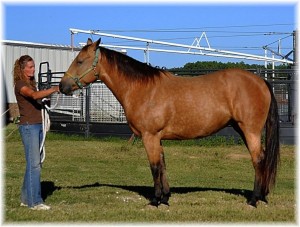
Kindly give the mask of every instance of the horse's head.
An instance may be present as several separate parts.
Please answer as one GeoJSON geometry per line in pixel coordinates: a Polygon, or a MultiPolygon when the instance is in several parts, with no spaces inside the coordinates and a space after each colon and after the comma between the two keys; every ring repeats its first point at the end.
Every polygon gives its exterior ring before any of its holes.
{"type": "Polygon", "coordinates": [[[74,60],[71,64],[69,68],[65,73],[60,82],[59,87],[62,93],[67,95],[71,95],[73,91],[82,88],[95,81],[99,78],[99,74],[97,68],[97,64],[99,60],[101,55],[99,46],[101,39],[93,43],[91,39],[88,39],[86,46],[82,48],[82,49],[74,60]]]}

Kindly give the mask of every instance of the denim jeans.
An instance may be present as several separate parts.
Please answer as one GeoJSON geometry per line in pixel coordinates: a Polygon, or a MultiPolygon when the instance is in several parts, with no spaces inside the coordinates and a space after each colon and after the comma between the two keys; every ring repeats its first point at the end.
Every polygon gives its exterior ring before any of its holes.
{"type": "Polygon", "coordinates": [[[23,124],[19,126],[19,131],[21,135],[23,144],[24,145],[26,164],[26,169],[22,188],[21,193],[21,202],[28,205],[30,207],[43,203],[41,195],[41,185],[40,181],[41,169],[40,146],[43,136],[42,128],[42,124],[23,124]]]}

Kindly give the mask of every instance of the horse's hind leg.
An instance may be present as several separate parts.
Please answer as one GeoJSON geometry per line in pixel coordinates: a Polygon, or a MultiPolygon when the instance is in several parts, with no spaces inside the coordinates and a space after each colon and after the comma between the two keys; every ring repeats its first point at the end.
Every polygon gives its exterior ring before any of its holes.
{"type": "Polygon", "coordinates": [[[147,154],[154,182],[155,196],[152,200],[150,204],[156,206],[158,206],[160,203],[167,204],[170,196],[170,192],[168,183],[166,177],[166,168],[164,158],[163,150],[160,142],[160,138],[156,136],[148,134],[144,134],[146,135],[143,135],[143,141],[147,154]]]}
{"type": "Polygon", "coordinates": [[[161,156],[161,161],[160,159],[161,167],[161,175],[162,191],[162,196],[161,203],[167,205],[169,205],[168,200],[169,202],[170,192],[169,185],[167,180],[166,173],[166,168],[164,156],[164,154],[162,151],[161,156]]]}
{"type": "Polygon", "coordinates": [[[261,134],[259,133],[246,133],[248,132],[244,133],[247,144],[248,149],[251,155],[253,166],[255,170],[255,176],[253,194],[251,200],[247,202],[250,205],[256,207],[257,201],[259,200],[267,202],[266,199],[266,194],[262,189],[262,183],[263,170],[261,166],[262,162],[264,158],[263,150],[261,142],[261,134]]]}

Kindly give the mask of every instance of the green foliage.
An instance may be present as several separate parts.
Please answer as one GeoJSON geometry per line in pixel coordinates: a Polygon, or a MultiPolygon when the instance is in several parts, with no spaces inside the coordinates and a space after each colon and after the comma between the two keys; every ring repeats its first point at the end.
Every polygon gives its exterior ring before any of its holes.
{"type": "Polygon", "coordinates": [[[179,141],[163,141],[168,177],[172,194],[169,207],[164,206],[154,207],[148,206],[148,198],[153,194],[153,182],[146,154],[141,140],[137,139],[133,144],[129,144],[127,140],[115,138],[93,138],[87,139],[82,136],[70,136],[52,133],[48,133],[46,144],[46,159],[43,165],[42,174],[42,192],[46,204],[51,206],[51,211],[33,211],[20,206],[20,193],[25,165],[22,143],[15,125],[10,125],[3,130],[5,145],[3,149],[4,157],[4,174],[5,181],[3,189],[4,201],[3,220],[5,224],[67,224],[131,224],[135,223],[166,224],[214,224],[218,223],[233,224],[275,224],[284,225],[296,222],[295,150],[295,146],[281,146],[281,163],[277,180],[277,184],[268,197],[269,205],[260,204],[256,210],[245,204],[253,188],[254,172],[249,153],[244,145],[233,145],[231,138],[210,138],[203,145],[201,140],[179,141]]]}
{"type": "MultiPolygon", "coordinates": [[[[226,63],[214,61],[196,61],[198,62],[188,63],[187,63],[182,67],[171,69],[172,70],[218,70],[231,68],[250,69],[263,69],[265,68],[264,65],[254,64],[247,64],[244,62],[243,61],[239,62],[228,62],[226,63]]],[[[274,67],[276,68],[274,69],[286,69],[290,67],[286,65],[279,65],[274,67]]],[[[270,69],[272,68],[272,64],[268,64],[267,68],[270,69]]]]}

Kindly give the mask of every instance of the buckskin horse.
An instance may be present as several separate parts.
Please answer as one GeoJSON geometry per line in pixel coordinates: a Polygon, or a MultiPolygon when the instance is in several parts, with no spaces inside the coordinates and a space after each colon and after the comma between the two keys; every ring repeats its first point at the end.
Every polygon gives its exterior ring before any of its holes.
{"type": "Polygon", "coordinates": [[[167,71],[149,66],[119,52],[107,49],[99,46],[101,39],[93,43],[91,39],[88,39],[87,45],[83,47],[66,72],[60,82],[60,92],[70,96],[74,90],[82,88],[99,79],[104,82],[121,104],[124,109],[128,124],[135,135],[141,137],[146,150],[154,182],[154,198],[150,200],[151,205],[169,204],[170,190],[166,175],[166,168],[161,140],[170,139],[187,139],[200,138],[211,135],[229,124],[241,135],[250,154],[255,172],[254,188],[252,197],[247,201],[249,205],[256,207],[259,200],[267,202],[266,197],[275,183],[276,176],[279,159],[279,125],[277,103],[271,87],[268,82],[247,71],[238,69],[227,69],[196,77],[184,77],[176,76],[167,71]],[[265,125],[265,150],[261,141],[265,125]]]}

